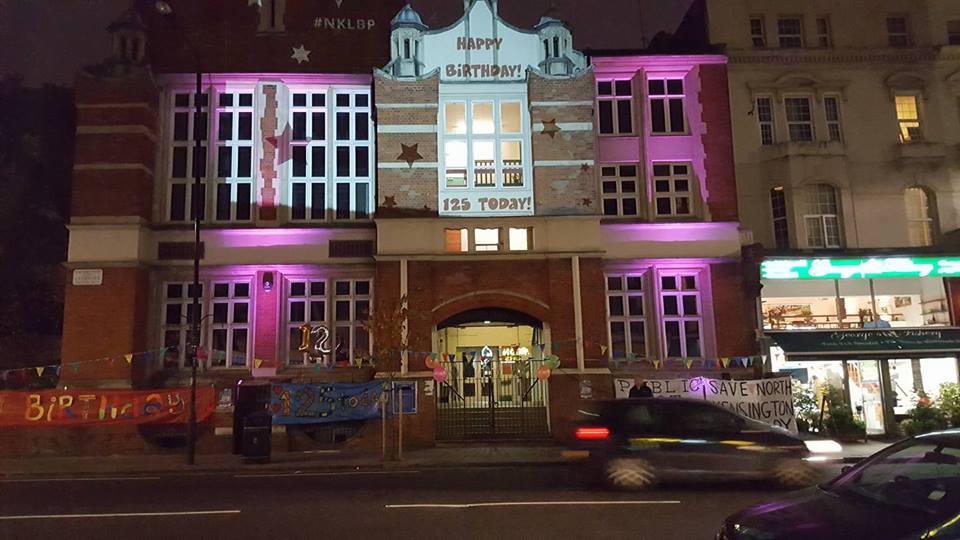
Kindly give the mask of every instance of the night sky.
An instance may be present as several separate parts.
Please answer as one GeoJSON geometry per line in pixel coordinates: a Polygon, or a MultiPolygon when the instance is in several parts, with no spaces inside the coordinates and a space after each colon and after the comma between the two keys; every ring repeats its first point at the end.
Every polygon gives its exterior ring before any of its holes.
{"type": "MultiPolygon", "coordinates": [[[[105,28],[128,5],[130,0],[0,0],[0,74],[18,74],[23,76],[25,84],[34,86],[46,83],[71,84],[75,73],[83,66],[97,62],[109,54],[109,44],[105,28]]],[[[645,34],[649,40],[658,30],[673,31],[692,0],[500,0],[500,10],[506,21],[524,28],[532,26],[551,5],[555,5],[558,17],[572,24],[576,48],[637,48],[641,46],[639,29],[637,23],[642,8],[645,34]]],[[[429,26],[438,27],[451,23],[462,14],[462,3],[458,0],[410,0],[429,26]]],[[[334,4],[334,0],[287,0],[291,2],[310,2],[334,4]]],[[[247,0],[235,0],[241,9],[247,5],[247,0]]]]}

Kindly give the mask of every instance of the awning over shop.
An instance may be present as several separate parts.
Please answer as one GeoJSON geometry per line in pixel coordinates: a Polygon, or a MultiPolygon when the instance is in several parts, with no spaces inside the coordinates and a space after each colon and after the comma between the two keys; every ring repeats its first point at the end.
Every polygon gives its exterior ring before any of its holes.
{"type": "Polygon", "coordinates": [[[784,352],[788,358],[806,360],[885,356],[891,358],[907,358],[937,354],[960,354],[960,328],[952,327],[936,327],[934,328],[899,328],[839,330],[783,331],[769,331],[765,334],[774,341],[784,352]]]}

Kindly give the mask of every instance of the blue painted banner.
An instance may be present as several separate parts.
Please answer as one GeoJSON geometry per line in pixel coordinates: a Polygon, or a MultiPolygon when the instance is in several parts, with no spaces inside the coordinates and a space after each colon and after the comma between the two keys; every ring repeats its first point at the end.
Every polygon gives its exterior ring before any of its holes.
{"type": "Polygon", "coordinates": [[[374,381],[369,383],[357,384],[276,384],[272,386],[270,409],[275,424],[301,424],[348,421],[375,418],[380,415],[379,403],[382,394],[389,384],[383,381],[374,381]]]}

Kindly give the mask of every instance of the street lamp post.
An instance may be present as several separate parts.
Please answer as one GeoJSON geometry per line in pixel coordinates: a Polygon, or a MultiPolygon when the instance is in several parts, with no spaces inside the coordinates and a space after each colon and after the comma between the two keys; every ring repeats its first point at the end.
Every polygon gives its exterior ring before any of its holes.
{"type": "MultiPolygon", "coordinates": [[[[188,435],[188,465],[195,465],[197,430],[196,400],[197,396],[197,370],[198,352],[200,348],[200,294],[200,237],[202,204],[205,198],[200,196],[203,191],[202,178],[205,168],[196,162],[202,152],[202,131],[197,122],[202,118],[202,74],[198,58],[194,51],[194,59],[197,63],[195,76],[194,113],[194,140],[195,144],[193,162],[194,184],[191,199],[191,208],[193,220],[194,239],[193,260],[193,284],[191,313],[189,320],[191,327],[188,354],[191,370],[191,381],[188,435]]],[[[159,0],[154,5],[157,12],[175,22],[173,8],[165,1],[159,0]]],[[[193,48],[184,33],[184,41],[189,48],[193,48]]]]}

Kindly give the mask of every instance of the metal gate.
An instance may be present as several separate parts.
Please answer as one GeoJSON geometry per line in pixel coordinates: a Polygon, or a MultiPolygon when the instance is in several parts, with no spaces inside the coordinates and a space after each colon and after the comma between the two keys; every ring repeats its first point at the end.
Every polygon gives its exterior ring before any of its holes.
{"type": "Polygon", "coordinates": [[[447,382],[437,384],[437,439],[443,441],[510,439],[533,439],[549,437],[550,433],[548,407],[548,382],[538,380],[536,374],[543,360],[530,360],[511,362],[495,358],[484,360],[477,357],[472,360],[458,360],[438,363],[447,370],[447,382]]]}

